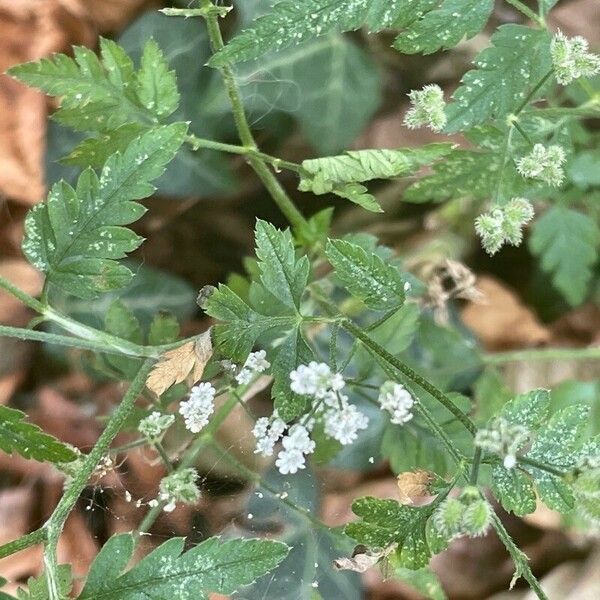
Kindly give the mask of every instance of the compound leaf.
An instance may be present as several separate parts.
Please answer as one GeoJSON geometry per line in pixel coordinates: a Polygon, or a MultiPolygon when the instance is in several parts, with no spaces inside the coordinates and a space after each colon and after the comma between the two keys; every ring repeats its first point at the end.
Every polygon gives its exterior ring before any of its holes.
{"type": "Polygon", "coordinates": [[[30,262],[45,274],[51,283],[80,298],[93,298],[102,292],[123,287],[133,276],[130,270],[115,261],[137,248],[144,240],[124,226],[136,221],[145,213],[145,207],[133,201],[152,195],[154,188],[150,182],[162,174],[166,165],[175,155],[182,143],[187,127],[183,122],[151,129],[129,144],[124,153],[111,154],[99,176],[89,168],[80,175],[75,189],[63,181],[54,185],[44,203],[35,206],[27,216],[25,224],[26,235],[23,244],[23,251],[30,262]]]}
{"type": "MultiPolygon", "coordinates": [[[[477,68],[466,73],[453,96],[454,102],[447,107],[448,121],[446,132],[461,131],[487,121],[491,118],[503,118],[513,112],[551,69],[550,44],[550,34],[546,31],[533,29],[520,25],[509,24],[501,26],[491,38],[492,46],[482,51],[474,60],[477,68]]],[[[533,100],[543,92],[543,87],[536,91],[533,100]]]]}

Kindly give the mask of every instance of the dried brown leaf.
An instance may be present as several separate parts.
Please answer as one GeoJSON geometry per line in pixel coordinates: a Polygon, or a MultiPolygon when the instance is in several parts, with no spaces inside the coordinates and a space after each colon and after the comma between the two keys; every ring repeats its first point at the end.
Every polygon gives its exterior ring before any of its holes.
{"type": "Polygon", "coordinates": [[[205,368],[213,353],[210,329],[193,340],[164,353],[147,378],[146,387],[160,397],[170,386],[183,382],[190,376],[192,385],[201,379],[205,368]]]}
{"type": "Polygon", "coordinates": [[[397,478],[397,482],[399,493],[399,502],[405,505],[412,505],[417,500],[429,495],[430,491],[430,485],[435,479],[434,474],[424,470],[418,469],[414,471],[400,473],[397,478]]]}

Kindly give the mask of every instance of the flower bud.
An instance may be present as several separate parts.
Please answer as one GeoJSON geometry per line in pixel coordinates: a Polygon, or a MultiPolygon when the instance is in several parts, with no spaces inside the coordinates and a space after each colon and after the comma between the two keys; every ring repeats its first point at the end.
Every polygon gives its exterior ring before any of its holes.
{"type": "Polygon", "coordinates": [[[412,106],[407,112],[404,119],[404,123],[408,128],[413,129],[423,126],[426,126],[437,132],[442,130],[446,124],[447,120],[443,92],[437,84],[426,85],[422,90],[414,90],[409,93],[409,96],[412,106]]]}
{"type": "Polygon", "coordinates": [[[588,52],[588,42],[583,37],[579,36],[569,38],[559,31],[552,41],[551,46],[551,56],[557,81],[562,85],[567,85],[573,81],[581,77],[590,77],[600,72],[600,56],[588,52]]]}
{"type": "Polygon", "coordinates": [[[531,152],[527,155],[522,157],[516,161],[517,170],[523,177],[535,179],[539,180],[551,186],[556,187],[560,186],[564,178],[563,164],[565,163],[566,159],[565,153],[562,147],[558,145],[553,145],[546,147],[541,144],[535,144],[531,152]]]}
{"type": "Polygon", "coordinates": [[[432,516],[434,525],[438,532],[448,539],[460,536],[462,532],[464,506],[460,500],[455,498],[447,498],[437,507],[432,516]]]}
{"type": "Polygon", "coordinates": [[[171,512],[175,509],[177,503],[191,504],[197,502],[200,497],[200,491],[195,483],[198,475],[195,469],[191,468],[187,468],[178,472],[174,472],[161,480],[159,487],[159,499],[165,502],[164,511],[171,512]]]}
{"type": "Polygon", "coordinates": [[[463,528],[463,533],[471,537],[476,537],[485,535],[489,527],[491,519],[491,507],[487,501],[480,497],[467,505],[464,511],[462,520],[463,528]]]}

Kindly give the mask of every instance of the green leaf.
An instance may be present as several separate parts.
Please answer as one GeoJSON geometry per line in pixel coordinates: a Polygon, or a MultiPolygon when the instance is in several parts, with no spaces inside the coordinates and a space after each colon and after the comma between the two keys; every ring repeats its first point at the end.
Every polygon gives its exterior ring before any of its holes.
{"type": "Polygon", "coordinates": [[[349,151],[342,155],[306,160],[302,162],[303,171],[298,190],[321,194],[332,193],[350,200],[374,212],[380,212],[381,209],[374,197],[366,193],[366,187],[357,184],[376,179],[388,179],[396,177],[412,175],[424,165],[428,165],[449,154],[452,148],[452,144],[430,144],[417,149],[371,150],[349,151]]]}
{"type": "Polygon", "coordinates": [[[39,461],[46,461],[56,463],[73,461],[78,457],[73,450],[53,437],[45,433],[36,425],[24,421],[26,415],[21,411],[4,406],[0,406],[0,449],[9,454],[16,452],[27,459],[32,458],[39,461]]]}
{"type": "Polygon", "coordinates": [[[148,335],[148,343],[151,345],[161,345],[175,342],[178,338],[180,333],[180,326],[176,317],[167,311],[161,311],[156,314],[151,323],[148,335]]]}
{"type": "Polygon", "coordinates": [[[541,268],[551,274],[553,283],[571,305],[577,305],[585,299],[592,274],[591,270],[598,257],[598,245],[600,241],[600,229],[592,218],[580,212],[558,204],[551,208],[540,218],[535,221],[529,243],[531,251],[541,258],[541,268]]]}
{"type": "Polygon", "coordinates": [[[363,301],[370,308],[383,311],[396,309],[403,305],[405,299],[404,282],[397,268],[385,262],[374,253],[369,253],[359,246],[343,240],[329,240],[326,250],[327,257],[334,269],[335,273],[349,292],[363,301]]]}
{"type": "Polygon", "coordinates": [[[243,31],[231,40],[224,49],[215,54],[209,61],[209,66],[220,67],[228,63],[235,63],[257,58],[271,50],[277,50],[334,32],[354,31],[366,23],[370,31],[376,32],[394,25],[409,8],[412,15],[419,7],[410,7],[410,0],[326,0],[305,0],[300,3],[295,0],[284,0],[274,5],[271,11],[255,20],[252,27],[243,31]]]}
{"type": "Polygon", "coordinates": [[[113,41],[100,38],[100,59],[89,49],[82,47],[74,47],[74,59],[60,53],[36,62],[25,63],[12,68],[9,73],[30,86],[38,88],[50,95],[62,97],[61,108],[53,115],[58,121],[75,129],[94,131],[108,131],[131,122],[155,123],[177,110],[179,99],[174,73],[170,71],[160,50],[153,40],[147,40],[140,70],[136,72],[132,61],[120,46],[113,41]]]}
{"type": "Polygon", "coordinates": [[[600,186],[600,172],[598,168],[600,161],[600,150],[589,150],[577,154],[573,160],[568,165],[567,172],[571,181],[581,189],[586,190],[592,187],[600,186]]]}
{"type": "MultiPolygon", "coordinates": [[[[476,69],[466,73],[453,96],[454,102],[447,107],[448,121],[446,132],[457,132],[485,122],[492,118],[504,118],[517,109],[524,99],[550,70],[552,66],[549,48],[551,37],[546,30],[536,30],[520,25],[509,24],[501,26],[491,38],[492,46],[482,51],[475,59],[476,69]]],[[[537,99],[544,91],[541,87],[531,99],[537,99]]]]}
{"type": "Polygon", "coordinates": [[[353,501],[352,510],[361,520],[346,525],[345,533],[360,543],[372,548],[386,548],[393,544],[399,544],[396,553],[400,566],[412,569],[418,569],[428,565],[432,552],[427,541],[426,532],[427,522],[432,513],[431,505],[423,507],[410,507],[401,505],[397,501],[370,497],[366,497],[353,501]]]}
{"type": "Polygon", "coordinates": [[[136,600],[142,597],[151,597],[157,600],[170,600],[174,597],[208,599],[208,592],[230,594],[276,567],[288,554],[288,546],[279,542],[255,539],[242,540],[234,539],[221,542],[218,538],[210,538],[188,551],[183,553],[184,542],[183,538],[174,538],[164,543],[129,570],[122,573],[133,552],[133,542],[130,533],[110,538],[92,565],[89,578],[80,596],[79,600],[136,600]]]}
{"type": "MultiPolygon", "coordinates": [[[[245,107],[252,120],[261,119],[275,111],[286,113],[298,122],[303,132],[312,145],[322,154],[338,152],[348,147],[368,123],[381,103],[381,80],[380,73],[371,56],[351,40],[335,34],[279,52],[271,52],[257,61],[244,64],[235,69],[245,107]],[[347,89],[352,89],[352,94],[339,93],[347,89]]],[[[281,131],[273,131],[277,135],[281,135],[281,131]]]]}
{"type": "Polygon", "coordinates": [[[300,307],[300,299],[307,286],[310,269],[310,264],[306,256],[296,259],[292,236],[290,230],[281,231],[265,221],[258,220],[255,228],[256,253],[259,263],[262,283],[276,298],[293,311],[300,307]]]}
{"type": "Polygon", "coordinates": [[[111,155],[99,177],[89,168],[82,173],[75,189],[63,181],[54,185],[45,202],[34,207],[27,216],[25,224],[26,235],[23,244],[23,251],[30,262],[44,273],[50,282],[76,296],[83,298],[93,298],[103,292],[123,287],[133,276],[130,270],[115,261],[138,247],[143,240],[129,229],[124,227],[140,218],[145,211],[144,207],[134,201],[150,196],[155,189],[150,182],[161,174],[182,143],[187,128],[185,124],[177,123],[172,125],[154,128],[132,142],[124,152],[111,155]]]}
{"type": "Polygon", "coordinates": [[[511,512],[518,516],[522,516],[534,512],[536,508],[536,496],[533,483],[530,476],[520,470],[514,469],[509,470],[500,465],[495,465],[492,469],[492,491],[503,507],[506,511],[511,512]]]}
{"type": "Polygon", "coordinates": [[[429,600],[448,600],[440,581],[436,575],[430,568],[426,567],[416,570],[411,570],[395,565],[395,557],[391,555],[390,560],[393,570],[393,577],[410,586],[429,600]]]}
{"type": "Polygon", "coordinates": [[[486,24],[494,5],[493,0],[443,0],[438,8],[425,13],[422,17],[397,37],[394,43],[394,47],[401,52],[409,54],[417,53],[430,54],[438,50],[451,48],[457,44],[465,37],[469,39],[476,35],[486,24]]]}
{"type": "MultiPolygon", "coordinates": [[[[574,466],[577,458],[577,451],[581,445],[582,434],[587,425],[587,420],[589,416],[589,407],[570,406],[554,414],[546,425],[539,431],[527,457],[553,466],[560,469],[568,470],[574,466]]],[[[574,507],[574,498],[569,486],[563,480],[552,474],[538,468],[527,466],[535,481],[538,492],[543,502],[550,508],[565,513],[574,507]]]]}
{"type": "Polygon", "coordinates": [[[529,392],[518,395],[503,406],[499,414],[502,417],[512,424],[517,424],[533,430],[538,428],[542,422],[546,419],[550,402],[550,392],[545,389],[536,389],[529,392]]]}

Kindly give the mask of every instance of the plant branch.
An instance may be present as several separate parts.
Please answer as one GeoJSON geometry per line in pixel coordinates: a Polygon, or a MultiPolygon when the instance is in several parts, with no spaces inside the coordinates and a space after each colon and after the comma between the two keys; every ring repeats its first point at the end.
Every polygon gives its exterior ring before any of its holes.
{"type": "Polygon", "coordinates": [[[349,319],[342,319],[341,326],[352,335],[357,338],[375,355],[380,357],[400,372],[412,382],[425,391],[438,401],[459,420],[472,435],[475,435],[477,428],[465,413],[464,413],[440,390],[415,371],[409,366],[390,353],[364,332],[349,319]]]}
{"type": "Polygon", "coordinates": [[[46,533],[44,529],[39,529],[0,546],[0,559],[11,555],[34,545],[44,542],[46,537],[46,533]]]}
{"type": "MultiPolygon", "coordinates": [[[[248,161],[269,192],[281,211],[292,225],[297,228],[306,226],[306,221],[262,158],[248,153],[248,161]]],[[[230,102],[237,130],[244,147],[257,151],[259,151],[248,122],[233,71],[230,65],[223,65],[220,69],[230,102]]],[[[210,42],[214,53],[224,48],[224,44],[218,21],[218,15],[208,9],[214,6],[210,0],[201,0],[201,7],[208,11],[204,17],[207,25],[210,42]]]]}
{"type": "Polygon", "coordinates": [[[482,360],[485,364],[492,365],[500,365],[508,362],[527,361],[562,360],[573,360],[600,359],[600,345],[595,347],[579,348],[558,348],[518,350],[487,354],[482,354],[482,360]]]}
{"type": "Polygon", "coordinates": [[[544,27],[546,26],[545,21],[541,16],[537,14],[522,2],[519,0],[506,0],[506,2],[512,6],[520,12],[525,16],[531,20],[539,24],[540,26],[544,27]]]}
{"type": "Polygon", "coordinates": [[[49,600],[61,600],[58,589],[56,568],[57,564],[56,551],[59,537],[62,531],[67,518],[100,461],[107,453],[111,442],[122,428],[145,384],[147,376],[153,364],[152,360],[148,359],[143,363],[120,403],[109,419],[104,430],[91,451],[86,457],[79,471],[72,479],[55,509],[43,528],[47,537],[45,546],[44,557],[49,594],[49,600]]]}
{"type": "Polygon", "coordinates": [[[527,556],[518,548],[512,539],[499,518],[495,512],[492,512],[491,519],[492,525],[512,558],[516,568],[515,575],[512,582],[521,576],[527,581],[540,600],[549,600],[545,593],[542,589],[539,582],[532,572],[529,565],[527,556]]]}

